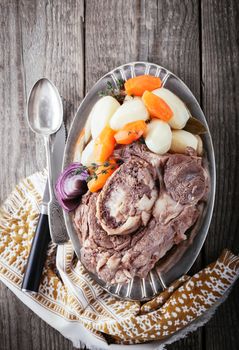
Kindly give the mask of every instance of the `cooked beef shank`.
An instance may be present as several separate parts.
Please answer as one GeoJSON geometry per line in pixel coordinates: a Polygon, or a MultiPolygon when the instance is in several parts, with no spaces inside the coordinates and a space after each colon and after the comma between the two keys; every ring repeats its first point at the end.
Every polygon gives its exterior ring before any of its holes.
{"type": "Polygon", "coordinates": [[[178,244],[187,237],[185,235],[186,230],[194,224],[198,216],[198,212],[197,208],[191,206],[183,208],[178,215],[165,224],[163,217],[167,214],[161,212],[160,219],[156,210],[150,221],[146,227],[128,235],[108,235],[101,227],[95,214],[96,204],[98,194],[91,194],[90,196],[88,213],[83,212],[79,206],[76,212],[75,221],[77,228],[82,220],[81,215],[86,215],[88,226],[84,225],[81,229],[84,228],[87,232],[78,231],[80,235],[86,237],[81,250],[81,260],[88,270],[94,273],[97,273],[98,277],[106,282],[113,283],[122,283],[127,282],[135,276],[145,277],[159,259],[164,256],[169,249],[171,249],[174,244],[178,244]]]}
{"type": "Polygon", "coordinates": [[[101,191],[97,201],[97,208],[96,215],[103,229],[110,235],[117,235],[128,234],[135,231],[141,226],[146,226],[150,218],[152,208],[158,196],[158,191],[156,183],[156,173],[155,168],[142,159],[137,157],[130,157],[132,158],[118,168],[108,180],[101,191]]]}
{"type": "Polygon", "coordinates": [[[205,194],[206,188],[206,181],[205,172],[202,166],[201,162],[201,158],[197,157],[192,157],[181,154],[174,154],[169,157],[164,168],[164,180],[165,186],[167,191],[175,201],[179,203],[184,205],[189,204],[191,205],[198,202],[205,194]]]}
{"type": "Polygon", "coordinates": [[[150,152],[146,145],[139,142],[135,142],[131,144],[126,146],[119,146],[115,149],[114,153],[114,157],[126,161],[132,158],[132,156],[136,156],[144,160],[148,163],[156,168],[163,164],[167,159],[167,156],[163,156],[150,152]]]}
{"type": "Polygon", "coordinates": [[[163,257],[169,249],[171,249],[174,244],[178,244],[187,237],[185,235],[186,230],[194,224],[198,216],[198,210],[194,207],[187,207],[175,218],[165,225],[160,222],[157,218],[152,218],[146,228],[140,233],[141,237],[124,255],[125,256],[121,259],[125,270],[126,268],[132,277],[136,275],[140,277],[145,277],[159,259],[163,257]]]}
{"type": "Polygon", "coordinates": [[[82,246],[81,251],[81,261],[89,271],[98,275],[98,277],[108,283],[126,283],[136,276],[145,277],[154,266],[158,260],[162,258],[173,245],[178,244],[187,238],[185,233],[196,221],[199,215],[198,202],[206,198],[209,183],[207,171],[202,167],[202,159],[190,151],[188,155],[174,154],[167,154],[163,156],[159,156],[150,152],[145,145],[135,143],[131,145],[117,149],[114,155],[125,161],[108,180],[100,193],[88,193],[83,196],[80,204],[75,213],[74,222],[82,246]]]}
{"type": "Polygon", "coordinates": [[[86,240],[90,241],[93,248],[98,247],[104,249],[112,249],[116,251],[121,250],[127,246],[131,238],[127,235],[113,235],[111,236],[107,234],[100,224],[98,219],[95,214],[96,214],[96,203],[100,193],[93,193],[87,192],[82,198],[81,204],[78,207],[75,212],[74,222],[82,245],[86,242],[86,240]]]}

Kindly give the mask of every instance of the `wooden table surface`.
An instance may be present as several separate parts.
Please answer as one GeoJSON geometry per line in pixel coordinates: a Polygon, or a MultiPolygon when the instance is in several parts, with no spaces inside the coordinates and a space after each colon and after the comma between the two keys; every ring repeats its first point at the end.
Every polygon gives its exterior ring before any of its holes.
{"type": "MultiPolygon", "coordinates": [[[[42,140],[34,135],[27,127],[25,116],[27,96],[31,87],[36,80],[43,76],[50,78],[58,87],[64,102],[64,113],[67,126],[70,125],[78,106],[85,94],[102,75],[116,66],[132,61],[139,60],[154,62],[166,67],[183,79],[198,99],[207,118],[212,134],[215,150],[217,169],[217,194],[214,214],[209,234],[202,251],[192,271],[196,271],[218,257],[224,247],[231,248],[235,253],[239,253],[238,211],[239,203],[239,71],[239,0],[84,0],[0,0],[0,164],[0,194],[2,202],[20,179],[44,167],[46,162],[42,140]]],[[[72,344],[25,307],[2,283],[0,289],[0,350],[74,349],[72,344]]],[[[182,350],[219,350],[226,349],[235,350],[239,348],[239,295],[238,283],[232,291],[227,301],[220,307],[211,321],[205,326],[192,334],[187,338],[167,347],[167,349],[182,350]]]]}

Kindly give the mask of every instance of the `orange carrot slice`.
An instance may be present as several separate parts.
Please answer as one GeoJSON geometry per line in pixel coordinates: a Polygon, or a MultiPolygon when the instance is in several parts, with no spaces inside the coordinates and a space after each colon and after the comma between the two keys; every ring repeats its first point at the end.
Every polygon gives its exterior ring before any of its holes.
{"type": "Polygon", "coordinates": [[[138,139],[143,135],[147,128],[147,124],[142,120],[138,120],[140,121],[132,122],[127,124],[114,135],[115,139],[118,144],[130,144],[138,139]]]}
{"type": "Polygon", "coordinates": [[[162,83],[160,78],[149,75],[143,75],[132,78],[131,78],[125,82],[125,90],[127,95],[142,96],[145,91],[151,91],[160,87],[162,83]]]}
{"type": "Polygon", "coordinates": [[[173,114],[173,112],[169,106],[163,99],[149,91],[145,91],[142,97],[142,99],[151,116],[151,117],[155,117],[167,122],[168,121],[172,118],[173,114]]]}
{"type": "Polygon", "coordinates": [[[114,147],[116,142],[114,137],[115,131],[113,130],[108,126],[106,126],[101,132],[99,136],[97,137],[95,141],[94,152],[94,158],[96,162],[104,162],[110,157],[114,150],[114,147]]]}
{"type": "Polygon", "coordinates": [[[114,159],[112,159],[110,160],[104,164],[98,167],[96,171],[92,175],[91,174],[92,178],[88,183],[88,188],[90,192],[96,192],[103,188],[104,185],[107,180],[113,173],[118,167],[118,165],[114,159]]]}

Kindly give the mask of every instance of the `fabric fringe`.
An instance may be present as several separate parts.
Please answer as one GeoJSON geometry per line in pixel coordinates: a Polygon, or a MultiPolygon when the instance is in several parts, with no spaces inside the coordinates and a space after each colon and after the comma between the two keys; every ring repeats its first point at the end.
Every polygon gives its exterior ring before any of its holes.
{"type": "Polygon", "coordinates": [[[231,270],[235,272],[235,274],[238,274],[239,270],[239,256],[234,255],[232,252],[227,249],[224,249],[220,258],[220,259],[224,265],[229,267],[231,270]]]}

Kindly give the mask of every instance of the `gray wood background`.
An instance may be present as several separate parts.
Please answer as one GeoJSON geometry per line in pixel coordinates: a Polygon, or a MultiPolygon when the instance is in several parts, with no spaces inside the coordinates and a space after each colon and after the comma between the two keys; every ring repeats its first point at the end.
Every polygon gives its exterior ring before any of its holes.
{"type": "MultiPolygon", "coordinates": [[[[224,247],[231,248],[235,253],[239,253],[238,213],[239,201],[239,127],[238,123],[239,109],[239,0],[84,0],[0,0],[0,197],[1,203],[20,179],[45,166],[45,157],[42,141],[27,128],[25,117],[27,95],[33,83],[42,76],[52,79],[59,89],[64,102],[65,119],[68,127],[80,102],[85,94],[101,75],[118,65],[135,60],[144,60],[154,62],[164,66],[175,73],[186,82],[199,101],[206,115],[211,130],[215,148],[218,178],[216,205],[212,223],[207,240],[192,272],[197,270],[217,257],[224,247]]],[[[72,344],[25,307],[5,286],[0,284],[0,350],[73,349],[72,344]]],[[[239,348],[239,301],[237,284],[232,291],[227,301],[222,305],[208,324],[185,339],[169,346],[168,349],[183,350],[235,350],[239,348]]]]}

